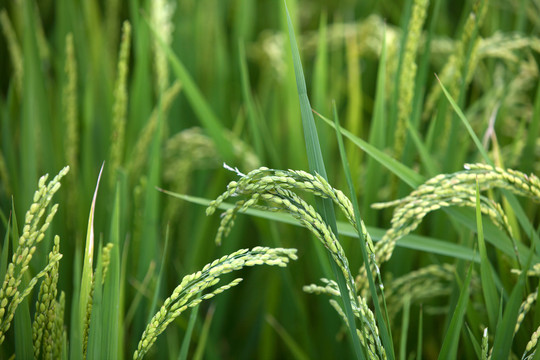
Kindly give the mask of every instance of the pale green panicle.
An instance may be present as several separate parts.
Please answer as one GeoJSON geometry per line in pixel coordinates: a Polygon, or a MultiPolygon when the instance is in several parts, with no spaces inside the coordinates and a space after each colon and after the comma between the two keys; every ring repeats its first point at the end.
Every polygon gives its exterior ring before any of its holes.
{"type": "MultiPolygon", "coordinates": [[[[73,33],[66,34],[66,50],[65,67],[66,81],[64,85],[62,98],[64,115],[64,122],[66,130],[66,134],[64,138],[65,146],[66,161],[70,166],[72,173],[72,178],[76,179],[78,171],[78,153],[79,143],[77,93],[77,65],[74,48],[73,37],[73,33]]],[[[76,194],[75,192],[72,196],[76,194]]]]}
{"type": "MultiPolygon", "coordinates": [[[[321,215],[296,192],[305,192],[321,197],[331,199],[339,208],[354,227],[365,236],[369,256],[373,255],[373,243],[363,223],[357,226],[352,205],[350,201],[341,191],[334,188],[321,176],[298,170],[276,170],[263,167],[254,170],[245,175],[238,170],[225,165],[223,166],[239,175],[239,180],[228,183],[227,190],[212,202],[207,209],[207,215],[213,214],[222,202],[231,197],[243,197],[235,202],[235,206],[224,213],[221,222],[215,241],[219,244],[232,228],[236,214],[249,208],[261,209],[271,211],[279,211],[287,213],[294,217],[306,228],[323,244],[338,266],[345,278],[354,316],[362,320],[365,332],[367,334],[370,351],[376,358],[385,359],[386,353],[380,341],[378,330],[373,314],[363,297],[358,296],[354,279],[350,271],[348,260],[340,243],[330,227],[323,221],[321,215]],[[264,206],[259,201],[266,203],[264,206]]],[[[323,279],[324,286],[311,285],[304,287],[305,292],[322,293],[335,296],[342,296],[335,281],[323,279]]]]}
{"type": "Polygon", "coordinates": [[[396,125],[394,147],[395,157],[400,159],[403,150],[406,131],[406,124],[412,112],[412,102],[415,91],[415,80],[417,71],[416,56],[421,39],[422,28],[425,21],[427,9],[429,5],[429,0],[415,0],[413,6],[412,15],[409,21],[406,38],[402,68],[400,75],[399,87],[398,116],[396,125]]]}
{"type": "Polygon", "coordinates": [[[296,249],[257,247],[250,250],[242,249],[218,259],[204,266],[202,270],[184,277],[174,290],[171,296],[164,301],[163,305],[151,320],[145,329],[132,359],[141,359],[152,346],[156,339],[174,319],[187,309],[196,306],[201,302],[214,296],[238,284],[242,279],[238,278],[227,284],[217,288],[203,295],[203,292],[219,283],[222,275],[241,269],[246,266],[267,265],[285,267],[289,261],[297,259],[296,249]]]}
{"type": "Polygon", "coordinates": [[[409,301],[412,303],[447,295],[451,294],[451,285],[455,277],[455,267],[450,264],[435,264],[426,266],[395,279],[385,282],[386,288],[385,294],[389,318],[392,319],[399,313],[405,303],[405,297],[409,297],[409,301]]]}
{"type": "Polygon", "coordinates": [[[483,333],[482,340],[482,352],[481,359],[484,360],[488,360],[488,328],[485,328],[483,333]]]}
{"type": "MultiPolygon", "coordinates": [[[[54,338],[56,311],[56,304],[59,262],[55,262],[50,272],[46,274],[40,286],[38,298],[36,305],[36,309],[32,326],[32,333],[35,358],[38,358],[43,347],[43,358],[51,358],[53,350],[52,346],[54,338]]],[[[60,240],[58,236],[55,236],[53,249],[49,255],[49,263],[59,252],[59,245],[60,240]]]]}
{"type": "MultiPolygon", "coordinates": [[[[171,20],[175,9],[175,3],[167,0],[156,0],[151,2],[151,22],[157,32],[165,44],[170,46],[172,39],[172,33],[174,29],[174,26],[171,20]]],[[[156,37],[154,37],[153,45],[154,51],[154,64],[157,81],[157,92],[159,93],[163,92],[168,88],[169,74],[169,70],[167,56],[163,48],[159,43],[156,37]]]]}
{"type": "MultiPolygon", "coordinates": [[[[495,188],[506,189],[518,195],[525,196],[537,202],[540,202],[540,181],[534,174],[528,175],[512,169],[504,169],[482,164],[466,164],[464,171],[448,174],[437,175],[420,186],[405,198],[390,202],[372,204],[374,208],[382,208],[390,206],[396,206],[391,222],[392,226],[385,234],[382,240],[376,245],[376,255],[379,263],[387,261],[390,257],[395,246],[395,242],[415,229],[421,222],[427,213],[450,206],[463,206],[475,208],[476,204],[475,197],[475,183],[478,179],[480,191],[484,191],[495,188]]],[[[507,232],[512,238],[512,231],[507,218],[499,204],[485,196],[481,196],[481,212],[491,218],[495,225],[507,232]]]]}
{"type": "Polygon", "coordinates": [[[116,171],[122,166],[124,154],[125,136],[126,118],[128,101],[127,82],[127,78],[129,66],[129,59],[131,39],[131,24],[126,20],[123,24],[122,37],[119,54],[117,69],[117,76],[114,91],[114,100],[112,120],[111,148],[110,152],[112,175],[109,177],[112,185],[116,179],[116,171]]]}
{"type": "Polygon", "coordinates": [[[23,290],[19,289],[23,276],[26,272],[30,261],[36,249],[36,245],[43,240],[46,231],[54,217],[58,208],[57,203],[48,209],[54,195],[60,187],[60,180],[69,172],[69,167],[65,167],[46,185],[48,175],[44,175],[39,179],[38,188],[34,194],[33,201],[25,217],[24,227],[11,261],[8,265],[5,277],[0,290],[0,344],[4,341],[6,332],[9,328],[16,309],[25,296],[27,296],[40,278],[46,275],[55,265],[61,257],[60,253],[50,257],[46,267],[37,275],[33,277],[27,287],[23,290]]]}
{"type": "Polygon", "coordinates": [[[516,323],[514,330],[514,335],[516,334],[525,318],[532,307],[537,300],[538,289],[528,295],[527,297],[522,303],[519,309],[518,317],[516,323]]]}
{"type": "Polygon", "coordinates": [[[110,252],[114,245],[113,243],[107,243],[102,249],[102,284],[104,284],[107,275],[110,262],[110,252]]]}

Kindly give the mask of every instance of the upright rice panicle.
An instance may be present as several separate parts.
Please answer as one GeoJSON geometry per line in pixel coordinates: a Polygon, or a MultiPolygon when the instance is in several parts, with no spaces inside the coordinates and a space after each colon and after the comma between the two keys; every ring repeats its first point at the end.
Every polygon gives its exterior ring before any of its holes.
{"type": "MultiPolygon", "coordinates": [[[[175,9],[175,3],[165,0],[156,0],[151,2],[151,22],[157,32],[165,44],[170,45],[172,41],[172,33],[174,29],[174,26],[171,20],[175,9]]],[[[157,81],[157,90],[158,94],[163,92],[168,88],[169,74],[168,62],[166,53],[160,45],[157,39],[154,37],[153,45],[154,51],[154,64],[157,81]]]]}
{"type": "Polygon", "coordinates": [[[422,28],[425,21],[427,9],[429,5],[429,0],[415,0],[413,6],[412,14],[407,29],[404,55],[402,69],[400,75],[399,87],[398,116],[395,134],[394,149],[396,158],[400,159],[403,149],[406,131],[406,124],[412,112],[412,102],[415,91],[415,80],[417,67],[415,59],[420,42],[422,28]]]}
{"type": "MultiPolygon", "coordinates": [[[[41,349],[43,349],[43,358],[53,358],[54,345],[57,340],[55,332],[55,323],[57,312],[57,305],[56,301],[57,291],[59,262],[55,262],[50,272],[46,274],[41,284],[38,297],[36,304],[36,311],[34,315],[34,320],[32,326],[32,332],[34,351],[34,357],[38,359],[41,349]]],[[[58,236],[55,236],[53,249],[49,255],[49,263],[59,252],[59,244],[60,240],[58,236]]]]}
{"type": "Polygon", "coordinates": [[[65,167],[46,185],[48,175],[44,175],[39,179],[38,188],[35,193],[33,198],[33,202],[26,214],[24,227],[11,261],[8,265],[5,277],[0,290],[0,344],[4,341],[6,333],[10,327],[16,308],[29,293],[36,284],[39,278],[43,277],[54,267],[56,262],[61,258],[60,253],[50,257],[47,266],[33,278],[25,289],[21,290],[19,287],[22,281],[23,276],[28,269],[29,263],[36,250],[36,245],[44,239],[45,233],[54,217],[58,208],[58,204],[55,204],[47,211],[53,196],[60,187],[60,180],[69,172],[69,167],[65,167]]]}
{"type": "Polygon", "coordinates": [[[122,37],[118,61],[117,76],[114,92],[114,99],[112,125],[111,146],[110,152],[111,168],[112,169],[110,179],[111,187],[116,179],[116,171],[122,166],[124,153],[126,117],[128,101],[127,82],[127,77],[129,65],[129,60],[131,37],[131,26],[129,22],[125,21],[122,28],[122,37]]]}

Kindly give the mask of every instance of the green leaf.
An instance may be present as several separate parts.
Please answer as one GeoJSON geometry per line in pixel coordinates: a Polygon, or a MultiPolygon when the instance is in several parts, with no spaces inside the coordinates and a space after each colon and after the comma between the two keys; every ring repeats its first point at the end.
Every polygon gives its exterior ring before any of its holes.
{"type": "MultiPolygon", "coordinates": [[[[424,177],[373,146],[353,134],[347,130],[342,128],[341,130],[342,134],[371,156],[381,164],[406,183],[413,189],[419,186],[425,181],[424,177]]],[[[316,113],[318,117],[319,117],[329,125],[335,128],[335,124],[321,114],[316,113]]]]}
{"type": "Polygon", "coordinates": [[[199,306],[195,306],[197,307],[192,308],[188,324],[182,343],[181,349],[177,360],[186,360],[188,355],[189,347],[191,340],[195,323],[196,322],[199,308],[199,306]]]}
{"type": "Polygon", "coordinates": [[[122,326],[120,314],[120,305],[121,301],[120,290],[120,197],[120,182],[116,187],[116,192],[111,219],[111,224],[109,240],[113,245],[110,251],[110,261],[103,289],[103,313],[102,324],[103,324],[101,358],[106,359],[114,359],[118,357],[120,340],[119,335],[119,330],[122,326]]]}
{"type": "Polygon", "coordinates": [[[294,339],[278,321],[274,317],[270,315],[266,315],[266,320],[272,327],[281,338],[289,350],[293,358],[297,360],[308,360],[309,356],[304,352],[294,339]]]}
{"type": "MultiPolygon", "coordinates": [[[[299,99],[307,154],[310,172],[317,173],[327,180],[327,177],[315,124],[308,96],[301,62],[292,24],[286,4],[285,5],[290,42],[299,99]]],[[[333,272],[338,284],[348,322],[348,327],[350,332],[353,345],[357,358],[362,359],[363,355],[359,339],[356,332],[356,327],[350,297],[342,274],[338,271],[337,266],[334,261],[331,261],[333,272]]],[[[330,199],[323,199],[317,198],[316,207],[324,222],[326,222],[337,236],[337,227],[333,205],[330,199]]]]}
{"type": "Polygon", "coordinates": [[[496,329],[496,319],[498,311],[497,299],[499,298],[492,274],[493,270],[490,265],[487,255],[486,247],[484,239],[480,199],[480,194],[478,180],[476,183],[476,212],[478,236],[478,241],[481,263],[481,277],[483,294],[489,321],[489,327],[492,329],[496,329]]]}
{"type": "MultiPolygon", "coordinates": [[[[397,241],[396,246],[436,254],[452,257],[458,259],[480,262],[479,256],[474,254],[472,250],[465,246],[429,237],[409,234],[397,241]]],[[[249,208],[242,212],[248,215],[279,222],[295,225],[301,227],[301,224],[294,218],[287,214],[273,212],[249,208]]],[[[170,196],[196,204],[204,206],[208,206],[211,201],[203,198],[180,194],[161,189],[158,190],[170,196]]],[[[338,234],[354,238],[358,236],[356,230],[347,222],[337,221],[338,234]]],[[[366,227],[374,241],[379,241],[387,230],[373,227],[366,227]]],[[[233,208],[233,204],[224,203],[220,204],[219,209],[226,210],[233,208]]],[[[508,251],[512,251],[510,246],[508,251]]]]}
{"type": "MultiPolygon", "coordinates": [[[[93,273],[94,243],[94,215],[99,185],[104,166],[104,164],[102,164],[98,177],[89,215],[83,264],[83,268],[80,285],[78,313],[77,314],[79,326],[79,333],[82,337],[84,325],[86,320],[88,303],[91,297],[91,293],[93,273]]],[[[80,355],[83,356],[82,352],[80,355]]]]}
{"type": "Polygon", "coordinates": [[[502,319],[496,329],[493,345],[492,356],[493,359],[509,359],[511,348],[513,343],[514,335],[514,331],[523,297],[524,293],[525,285],[527,278],[527,271],[529,270],[531,262],[533,258],[535,243],[532,243],[532,247],[530,250],[526,265],[519,276],[517,284],[514,286],[507,304],[506,305],[502,319]]]}
{"type": "MultiPolygon", "coordinates": [[[[354,187],[350,170],[344,146],[335,103],[333,104],[334,122],[335,128],[344,171],[348,185],[356,222],[358,229],[358,236],[368,279],[370,292],[375,309],[376,316],[380,334],[384,348],[389,359],[395,358],[390,329],[385,320],[389,318],[385,306],[385,318],[383,316],[377,294],[377,290],[370,267],[370,265],[378,265],[371,263],[367,250],[366,244],[367,240],[362,233],[361,228],[362,221],[360,217],[359,208],[356,193],[354,187]]],[[[382,293],[382,301],[385,305],[384,293],[382,293]]]]}
{"type": "Polygon", "coordinates": [[[455,308],[452,312],[453,314],[451,321],[444,339],[443,344],[438,359],[455,359],[457,355],[458,344],[460,332],[462,327],[463,321],[469,298],[469,287],[472,276],[473,267],[471,263],[465,281],[461,287],[461,290],[459,298],[455,308]]]}

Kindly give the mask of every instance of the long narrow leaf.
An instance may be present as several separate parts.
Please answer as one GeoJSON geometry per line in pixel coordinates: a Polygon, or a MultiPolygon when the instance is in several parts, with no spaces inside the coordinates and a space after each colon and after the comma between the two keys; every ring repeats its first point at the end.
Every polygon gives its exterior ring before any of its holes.
{"type": "Polygon", "coordinates": [[[472,276],[472,271],[473,267],[471,263],[465,281],[461,287],[460,295],[456,306],[453,310],[453,315],[445,337],[443,343],[438,359],[455,359],[456,357],[458,346],[459,336],[462,326],[463,321],[469,298],[469,286],[472,276]]]}
{"type": "MultiPolygon", "coordinates": [[[[301,62],[292,24],[286,4],[285,6],[291,49],[301,110],[303,128],[310,171],[319,175],[326,179],[327,177],[315,124],[308,96],[301,62]]],[[[348,327],[350,332],[353,345],[357,358],[362,359],[363,355],[359,339],[356,332],[356,327],[350,297],[342,274],[338,271],[337,266],[334,261],[331,261],[333,272],[338,284],[348,322],[348,327]]],[[[337,237],[337,228],[333,205],[330,199],[323,199],[317,198],[317,209],[321,214],[322,218],[331,228],[337,237]]]]}
{"type": "MultiPolygon", "coordinates": [[[[380,334],[387,355],[390,360],[395,358],[391,334],[381,310],[380,303],[377,294],[377,290],[370,267],[372,265],[376,265],[371,263],[367,250],[366,243],[367,240],[362,233],[360,224],[362,223],[360,216],[358,203],[346,154],[336,109],[335,103],[333,104],[334,122],[335,128],[344,171],[347,181],[349,189],[359,236],[361,250],[368,279],[370,292],[375,309],[376,316],[380,334]]],[[[386,319],[388,319],[388,315],[385,310],[386,319]]],[[[384,292],[382,295],[384,301],[384,292]]]]}
{"type": "Polygon", "coordinates": [[[487,254],[484,238],[482,219],[480,201],[479,186],[477,181],[476,186],[476,211],[478,235],[478,241],[481,263],[481,269],[482,289],[488,315],[489,322],[489,326],[492,330],[496,328],[496,315],[498,311],[497,299],[499,298],[492,275],[492,271],[487,254]]]}
{"type": "Polygon", "coordinates": [[[103,164],[99,173],[89,215],[87,232],[84,256],[83,264],[83,268],[80,286],[78,313],[77,313],[79,325],[79,334],[83,336],[84,330],[84,325],[87,320],[87,316],[88,302],[90,301],[93,278],[94,239],[94,219],[95,207],[98,191],[100,181],[104,166],[103,164]]]}

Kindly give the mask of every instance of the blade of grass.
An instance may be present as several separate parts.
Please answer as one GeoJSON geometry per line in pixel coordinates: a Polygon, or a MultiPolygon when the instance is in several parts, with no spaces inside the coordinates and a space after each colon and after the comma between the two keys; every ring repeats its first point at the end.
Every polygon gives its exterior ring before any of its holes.
{"type": "Polygon", "coordinates": [[[195,323],[196,322],[199,308],[199,306],[197,306],[192,309],[185,334],[183,338],[182,343],[181,349],[177,360],[186,360],[188,355],[189,347],[191,340],[195,323]]]}
{"type": "MultiPolygon", "coordinates": [[[[341,133],[346,137],[371,156],[381,164],[406,183],[413,189],[417,187],[425,181],[424,177],[401,163],[395,159],[356,136],[347,130],[342,128],[341,133]]],[[[317,112],[314,113],[320,118],[333,128],[335,128],[333,122],[317,112]]]]}
{"type": "Polygon", "coordinates": [[[109,239],[113,246],[110,251],[110,261],[103,291],[103,332],[102,339],[101,358],[106,359],[113,359],[118,357],[119,353],[119,333],[118,329],[122,327],[120,316],[120,305],[121,301],[120,290],[120,197],[120,182],[116,187],[116,193],[111,220],[111,226],[109,239]]]}
{"type": "Polygon", "coordinates": [[[442,345],[442,347],[438,359],[455,359],[457,355],[457,351],[460,331],[461,331],[463,320],[469,298],[469,286],[472,276],[472,271],[473,267],[471,262],[465,281],[461,287],[461,292],[457,303],[455,309],[453,309],[453,315],[442,345]]]}
{"type": "Polygon", "coordinates": [[[215,305],[211,305],[206,315],[201,332],[199,339],[198,345],[195,351],[193,358],[195,360],[199,360],[203,359],[204,353],[207,347],[207,343],[209,332],[215,310],[215,305]]]}
{"type": "MultiPolygon", "coordinates": [[[[296,79],[298,93],[307,154],[308,158],[309,168],[312,173],[317,173],[321,176],[326,179],[327,177],[319,142],[316,128],[308,97],[302,66],[292,24],[286,4],[284,3],[286,12],[290,43],[296,79]]],[[[356,357],[360,359],[364,358],[359,339],[356,332],[356,326],[352,309],[351,301],[343,275],[338,271],[337,266],[334,261],[330,260],[334,274],[338,284],[348,322],[348,326],[356,357]]],[[[337,228],[333,205],[330,199],[323,199],[317,198],[317,208],[323,219],[337,236],[337,228]]]]}
{"type": "MultiPolygon", "coordinates": [[[[380,302],[377,295],[377,290],[370,267],[372,265],[377,266],[377,264],[371,262],[367,251],[366,244],[367,239],[363,236],[360,225],[362,221],[360,217],[359,208],[355,189],[353,183],[349,165],[346,154],[338,118],[336,105],[333,102],[333,108],[334,122],[339,149],[342,161],[343,168],[347,181],[356,222],[358,229],[358,236],[368,279],[370,292],[375,309],[376,316],[380,334],[384,348],[389,359],[395,359],[391,331],[385,320],[389,318],[385,306],[385,314],[384,318],[380,306],[380,302]]],[[[384,293],[381,293],[383,304],[385,304],[384,293]]]]}
{"type": "Polygon", "coordinates": [[[103,318],[102,309],[102,296],[103,292],[102,279],[103,270],[102,241],[100,238],[98,245],[96,269],[94,273],[94,283],[91,300],[92,300],[88,339],[86,358],[89,359],[94,359],[98,358],[102,347],[103,318]]]}
{"type": "Polygon", "coordinates": [[[104,166],[104,164],[102,164],[98,177],[89,215],[86,239],[82,274],[81,278],[80,287],[78,312],[77,314],[79,326],[79,333],[82,338],[84,327],[87,317],[88,302],[91,300],[91,293],[93,273],[94,243],[94,216],[97,197],[100,181],[104,166]]]}
{"type": "Polygon", "coordinates": [[[503,313],[502,320],[497,323],[501,325],[496,328],[492,354],[492,359],[505,359],[509,358],[511,349],[513,343],[515,324],[516,326],[519,311],[524,293],[525,285],[527,278],[527,273],[530,267],[533,257],[535,244],[533,241],[525,267],[519,276],[517,284],[514,287],[512,291],[503,313]]]}
{"type": "Polygon", "coordinates": [[[289,334],[283,326],[281,326],[273,316],[267,314],[265,319],[281,338],[286,345],[290,352],[293,358],[297,360],[308,360],[309,358],[305,352],[302,349],[296,342],[293,337],[289,334]]]}
{"type": "Polygon", "coordinates": [[[407,338],[409,326],[410,310],[410,298],[408,295],[405,299],[405,302],[403,308],[401,331],[401,332],[399,359],[404,360],[406,359],[407,338]]]}
{"type": "Polygon", "coordinates": [[[492,275],[492,271],[487,254],[484,238],[482,218],[480,202],[480,194],[478,180],[476,183],[476,211],[478,239],[479,250],[481,262],[481,271],[482,289],[489,321],[489,327],[492,329],[496,329],[496,315],[498,311],[497,299],[499,298],[492,275]]]}
{"type": "Polygon", "coordinates": [[[156,287],[154,291],[153,290],[153,295],[152,302],[150,306],[150,310],[148,315],[147,324],[151,321],[153,314],[155,314],[159,296],[162,280],[163,282],[163,277],[165,273],[165,266],[167,259],[168,248],[169,240],[169,224],[167,224],[165,235],[165,242],[161,262],[160,268],[156,282],[156,287]]]}
{"type": "Polygon", "coordinates": [[[471,345],[472,344],[476,355],[478,359],[481,359],[481,349],[480,345],[476,339],[472,331],[468,325],[469,324],[465,324],[466,329],[469,336],[469,340],[471,341],[471,345]]]}
{"type": "Polygon", "coordinates": [[[417,360],[421,360],[422,359],[423,347],[423,311],[422,306],[420,306],[419,317],[418,326],[417,347],[417,360]]]}
{"type": "Polygon", "coordinates": [[[263,145],[263,138],[259,124],[261,121],[256,110],[251,92],[247,67],[244,43],[240,41],[239,46],[240,73],[241,77],[242,92],[246,106],[248,120],[250,124],[252,137],[256,153],[262,161],[265,157],[263,145]]]}
{"type": "MultiPolygon", "coordinates": [[[[386,109],[385,105],[386,91],[385,82],[386,84],[386,55],[387,51],[386,46],[386,25],[383,30],[382,48],[379,63],[377,76],[375,102],[373,116],[371,120],[371,124],[369,138],[369,143],[375,148],[383,149],[385,146],[385,135],[384,130],[386,126],[386,109]]],[[[371,224],[375,219],[375,211],[371,208],[371,204],[377,201],[377,197],[378,191],[381,185],[383,173],[380,168],[380,165],[373,156],[369,156],[367,160],[367,165],[366,169],[364,187],[365,187],[363,209],[364,218],[367,224],[371,224]]]]}

